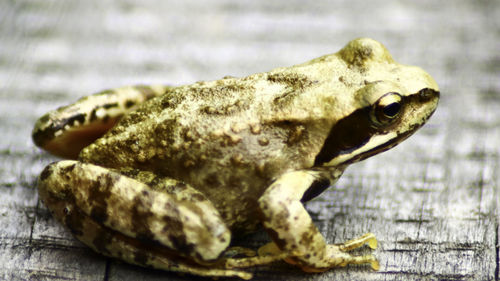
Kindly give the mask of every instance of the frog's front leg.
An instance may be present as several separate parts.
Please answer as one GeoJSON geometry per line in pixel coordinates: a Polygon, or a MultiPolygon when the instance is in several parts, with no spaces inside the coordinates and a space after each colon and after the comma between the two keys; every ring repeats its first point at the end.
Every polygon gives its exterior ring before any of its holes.
{"type": "Polygon", "coordinates": [[[32,133],[32,137],[35,144],[55,155],[65,158],[72,159],[76,159],[81,149],[87,146],[105,133],[117,123],[123,115],[134,110],[143,102],[157,96],[162,95],[171,87],[159,85],[144,86],[139,85],[124,87],[102,91],[92,95],[84,97],[71,105],[65,106],[49,112],[37,120],[32,133]]]}
{"type": "Polygon", "coordinates": [[[128,169],[123,172],[119,172],[94,165],[69,160],[54,163],[46,167],[40,176],[38,185],[40,197],[55,217],[71,230],[78,239],[98,252],[108,256],[119,258],[130,263],[162,269],[206,276],[236,276],[246,279],[252,277],[248,273],[226,269],[224,263],[218,260],[230,242],[231,235],[215,207],[199,192],[188,185],[170,178],[158,177],[151,173],[128,169]]]}
{"type": "MultiPolygon", "coordinates": [[[[285,261],[297,265],[307,272],[321,272],[333,267],[344,266],[348,264],[357,264],[370,263],[373,269],[379,269],[378,263],[372,255],[360,256],[353,256],[346,252],[367,243],[372,248],[376,248],[376,240],[372,233],[339,245],[328,245],[305,209],[301,201],[306,193],[310,193],[311,189],[326,187],[330,182],[324,178],[323,172],[313,171],[295,171],[284,174],[269,187],[259,200],[259,205],[264,218],[263,223],[268,232],[279,249],[290,255],[285,261]]],[[[331,172],[340,175],[342,170],[331,172]]]]}

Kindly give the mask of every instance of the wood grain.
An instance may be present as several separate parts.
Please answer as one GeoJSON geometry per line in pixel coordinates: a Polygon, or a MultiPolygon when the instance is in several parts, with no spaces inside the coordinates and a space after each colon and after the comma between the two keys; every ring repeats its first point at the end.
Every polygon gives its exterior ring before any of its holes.
{"type": "MultiPolygon", "coordinates": [[[[256,280],[499,280],[499,253],[500,83],[500,3],[494,0],[418,1],[298,1],[237,1],[225,0],[203,1],[96,1],[25,0],[0,2],[0,205],[0,280],[193,280],[193,277],[135,267],[95,254],[74,239],[54,221],[40,202],[35,188],[37,175],[46,164],[57,159],[35,148],[30,139],[30,133],[35,120],[45,112],[75,100],[81,96],[106,88],[139,83],[181,84],[220,78],[226,75],[240,76],[302,62],[323,54],[335,52],[351,39],[362,36],[371,37],[383,42],[398,61],[420,66],[430,72],[441,87],[442,101],[431,121],[414,136],[393,150],[350,167],[343,178],[316,200],[308,204],[308,209],[329,242],[341,242],[369,231],[375,233],[381,243],[375,254],[381,262],[381,271],[375,272],[365,267],[349,267],[318,274],[305,274],[285,263],[254,269],[256,280]]],[[[241,244],[257,248],[268,239],[262,232],[239,240],[241,244]]]]}

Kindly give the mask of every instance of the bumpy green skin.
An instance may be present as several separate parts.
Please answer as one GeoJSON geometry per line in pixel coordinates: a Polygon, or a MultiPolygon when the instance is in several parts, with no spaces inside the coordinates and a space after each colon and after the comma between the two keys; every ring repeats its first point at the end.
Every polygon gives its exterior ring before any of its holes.
{"type": "MultiPolygon", "coordinates": [[[[51,165],[44,170],[39,181],[40,196],[58,219],[68,226],[78,238],[99,252],[138,264],[201,275],[251,277],[245,273],[227,268],[263,264],[275,259],[262,256],[240,260],[220,258],[233,236],[255,230],[261,224],[267,229],[277,246],[275,255],[308,271],[320,271],[350,263],[376,263],[374,256],[354,257],[344,252],[366,243],[374,244],[374,237],[368,235],[343,246],[327,245],[302,205],[338,179],[347,165],[394,146],[412,133],[428,119],[437,106],[439,89],[433,79],[420,68],[397,64],[382,44],[370,39],[358,39],[351,42],[338,53],[324,56],[303,64],[256,74],[243,78],[229,78],[183,86],[164,88],[158,97],[148,100],[125,116],[102,137],[82,150],[77,161],[62,161],[51,165]],[[404,101],[397,116],[388,121],[378,121],[375,108],[396,99],[404,101]]],[[[39,121],[34,131],[48,139],[58,139],[43,130],[65,113],[55,112],[48,122],[39,121]]],[[[121,91],[116,91],[115,98],[119,99],[121,91]]]]}

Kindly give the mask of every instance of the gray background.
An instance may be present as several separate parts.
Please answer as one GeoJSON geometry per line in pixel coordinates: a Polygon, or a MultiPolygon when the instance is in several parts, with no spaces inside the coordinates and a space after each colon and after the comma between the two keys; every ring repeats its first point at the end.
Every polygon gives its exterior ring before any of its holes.
{"type": "MultiPolygon", "coordinates": [[[[442,101],[431,121],[415,135],[395,149],[350,167],[341,180],[307,207],[329,242],[341,242],[369,231],[375,232],[381,245],[374,253],[381,262],[381,270],[375,273],[366,267],[350,267],[319,274],[306,274],[284,263],[255,269],[255,280],[498,280],[500,125],[500,1],[399,1],[391,0],[297,1],[235,1],[227,0],[205,1],[105,1],[97,0],[75,1],[33,0],[32,1],[0,1],[0,279],[31,280],[189,280],[193,277],[130,266],[94,253],[75,240],[53,220],[39,200],[35,186],[36,177],[45,165],[57,159],[34,147],[29,136],[35,120],[45,112],[101,89],[139,83],[182,84],[221,78],[226,75],[241,76],[303,62],[323,54],[335,52],[352,39],[361,36],[374,38],[384,43],[399,62],[421,66],[431,74],[441,87],[442,101]]],[[[241,239],[242,244],[256,248],[268,239],[263,233],[241,239]]]]}

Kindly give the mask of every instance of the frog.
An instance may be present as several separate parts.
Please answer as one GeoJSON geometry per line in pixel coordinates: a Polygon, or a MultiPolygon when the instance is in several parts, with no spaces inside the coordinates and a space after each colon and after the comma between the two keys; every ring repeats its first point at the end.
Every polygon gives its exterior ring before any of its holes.
{"type": "Polygon", "coordinates": [[[275,69],[241,78],[227,76],[221,79],[177,86],[153,85],[128,86],[99,92],[47,113],[36,122],[32,135],[35,144],[53,154],[66,159],[49,164],[41,173],[37,181],[39,196],[51,213],[79,240],[97,252],[135,265],[200,276],[252,278],[251,267],[264,266],[274,262],[284,261],[308,272],[321,272],[351,264],[368,265],[376,271],[381,266],[373,254],[355,255],[350,251],[362,247],[377,248],[377,238],[370,232],[343,243],[328,244],[308,213],[305,204],[333,185],[350,165],[396,146],[411,135],[427,121],[438,105],[440,91],[434,79],[421,68],[397,63],[382,43],[368,38],[359,38],[351,41],[336,53],[325,55],[300,64],[275,69]],[[255,250],[233,245],[232,240],[262,229],[268,233],[271,242],[255,250]]]}

